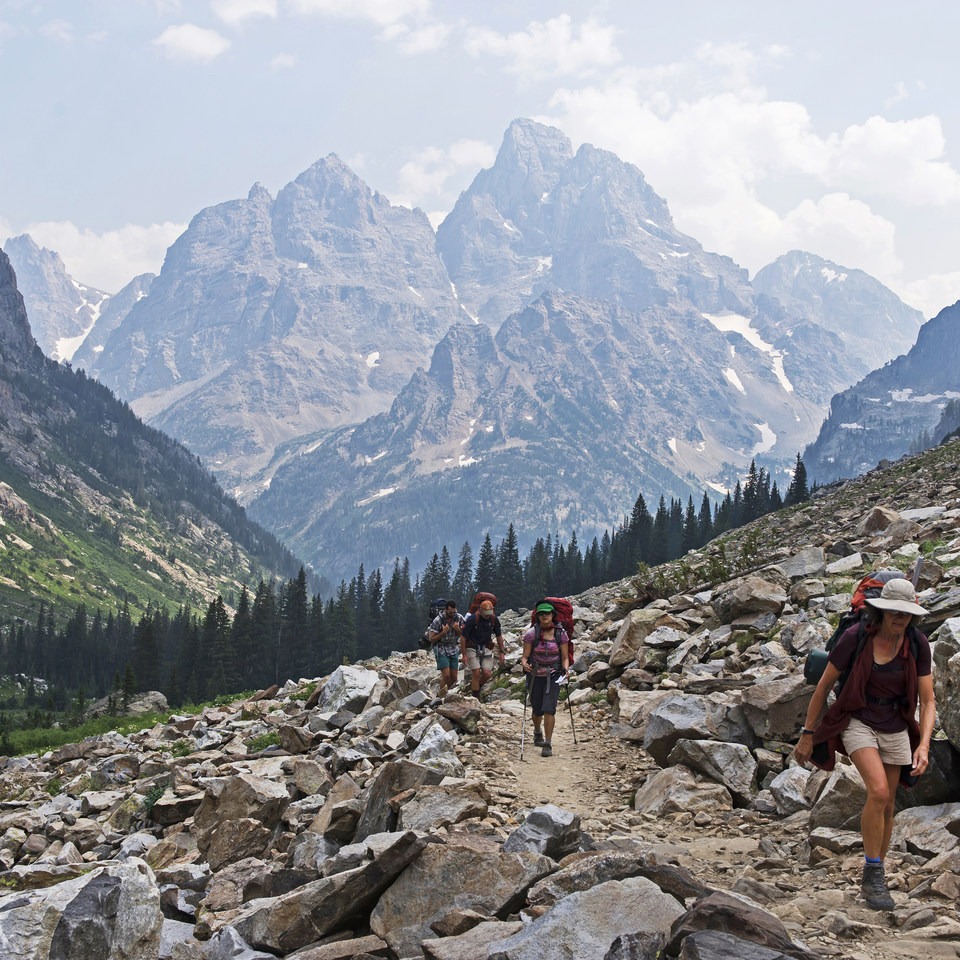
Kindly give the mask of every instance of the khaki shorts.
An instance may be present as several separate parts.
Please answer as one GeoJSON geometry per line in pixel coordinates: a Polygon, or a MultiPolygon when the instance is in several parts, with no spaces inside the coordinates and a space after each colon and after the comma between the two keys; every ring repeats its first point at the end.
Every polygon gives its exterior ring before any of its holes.
{"type": "Polygon", "coordinates": [[[841,740],[848,755],[852,755],[854,751],[864,748],[873,748],[878,750],[882,761],[885,765],[900,766],[912,763],[912,754],[907,730],[895,733],[877,731],[855,718],[851,718],[847,727],[841,736],[841,740]]]}
{"type": "Polygon", "coordinates": [[[466,669],[471,670],[479,670],[492,671],[493,667],[494,657],[493,652],[491,648],[483,648],[482,652],[473,646],[468,646],[466,650],[466,669]]]}

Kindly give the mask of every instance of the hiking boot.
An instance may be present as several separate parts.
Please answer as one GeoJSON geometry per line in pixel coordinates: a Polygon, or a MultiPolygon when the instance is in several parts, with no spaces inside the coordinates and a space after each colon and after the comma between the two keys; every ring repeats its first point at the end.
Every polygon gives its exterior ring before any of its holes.
{"type": "Polygon", "coordinates": [[[544,739],[541,730],[534,730],[534,739],[533,741],[535,746],[542,746],[544,743],[544,739]]]}
{"type": "Polygon", "coordinates": [[[542,747],[541,756],[546,757],[552,756],[552,747],[550,741],[544,741],[542,747]]]}
{"type": "Polygon", "coordinates": [[[887,887],[884,872],[883,864],[865,864],[862,878],[861,893],[868,907],[875,910],[894,910],[895,903],[887,887]]]}

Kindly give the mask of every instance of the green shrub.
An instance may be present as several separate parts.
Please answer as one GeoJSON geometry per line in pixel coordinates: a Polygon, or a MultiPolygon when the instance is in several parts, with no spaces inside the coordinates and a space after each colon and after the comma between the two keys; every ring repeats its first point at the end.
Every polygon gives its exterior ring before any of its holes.
{"type": "Polygon", "coordinates": [[[258,753],[266,749],[271,746],[278,746],[280,743],[279,733],[275,731],[271,731],[252,738],[247,742],[248,751],[252,753],[258,753]]]}
{"type": "Polygon", "coordinates": [[[149,789],[144,797],[142,804],[143,810],[147,817],[152,816],[152,811],[156,803],[165,793],[166,787],[158,785],[149,789]]]}

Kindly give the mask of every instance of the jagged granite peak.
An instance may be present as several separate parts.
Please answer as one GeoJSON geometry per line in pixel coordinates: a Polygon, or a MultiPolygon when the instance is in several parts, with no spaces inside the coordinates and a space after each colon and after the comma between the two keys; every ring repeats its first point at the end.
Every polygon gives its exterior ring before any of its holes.
{"type": "Polygon", "coordinates": [[[97,361],[110,334],[120,325],[134,305],[149,294],[150,287],[157,275],[150,273],[146,273],[137,276],[114,295],[105,300],[93,326],[89,331],[71,358],[72,365],[77,369],[89,370],[97,361]]]}
{"type": "Polygon", "coordinates": [[[436,251],[434,233],[424,212],[395,206],[373,191],[334,154],[315,163],[273,197],[258,184],[245,197],[202,210],[172,247],[147,297],[136,303],[108,340],[92,371],[151,422],[185,442],[242,497],[250,495],[253,474],[268,464],[277,447],[296,438],[367,417],[386,408],[453,321],[463,316],[436,251]]]}
{"type": "Polygon", "coordinates": [[[884,459],[895,459],[919,446],[922,436],[938,428],[945,404],[960,397],[960,307],[959,301],[922,325],[912,350],[872,372],[852,387],[836,395],[817,438],[804,452],[804,461],[809,477],[821,483],[858,476],[884,459]]]}
{"type": "Polygon", "coordinates": [[[456,324],[438,345],[428,370],[418,370],[386,413],[304,444],[274,476],[269,487],[249,506],[250,514],[279,534],[331,581],[352,576],[361,561],[371,570],[404,555],[421,567],[444,542],[452,551],[466,539],[476,547],[486,532],[499,536],[512,521],[522,545],[549,532],[588,540],[617,524],[641,492],[655,503],[660,495],[702,498],[704,476],[715,476],[724,462],[742,470],[780,434],[786,434],[802,418],[812,431],[821,409],[788,390],[761,349],[693,311],[679,316],[667,308],[652,308],[641,316],[615,304],[549,291],[506,320],[494,336],[484,324],[456,324]]]}
{"type": "Polygon", "coordinates": [[[3,248],[16,269],[18,287],[23,297],[31,322],[31,328],[43,352],[54,360],[70,360],[83,339],[94,324],[109,294],[81,283],[70,277],[62,260],[56,252],[39,246],[27,233],[7,240],[3,248]]]}
{"type": "Polygon", "coordinates": [[[0,364],[15,369],[34,364],[39,358],[40,349],[32,334],[23,298],[18,289],[15,271],[8,256],[0,249],[0,364]]]}
{"type": "Polygon", "coordinates": [[[527,119],[512,122],[493,167],[479,174],[438,229],[438,248],[466,310],[494,327],[545,289],[560,289],[588,297],[612,299],[636,310],[666,303],[692,303],[704,310],[732,309],[750,313],[753,297],[745,272],[729,258],[706,253],[696,241],[676,230],[665,201],[647,184],[639,168],[586,143],[574,154],[566,137],[556,129],[527,119]]]}
{"type": "Polygon", "coordinates": [[[861,270],[848,268],[808,252],[793,250],[761,269],[752,281],[756,293],[774,298],[794,314],[808,318],[839,336],[850,353],[862,362],[861,375],[908,351],[913,345],[924,319],[921,312],[907,305],[878,280],[861,270]]]}

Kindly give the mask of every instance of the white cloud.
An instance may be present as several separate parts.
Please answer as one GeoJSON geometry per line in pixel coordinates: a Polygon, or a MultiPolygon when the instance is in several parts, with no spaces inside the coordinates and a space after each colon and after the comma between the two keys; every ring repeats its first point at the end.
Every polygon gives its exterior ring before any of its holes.
{"type": "Polygon", "coordinates": [[[207,63],[211,62],[226,51],[230,46],[230,41],[215,31],[199,27],[192,24],[183,24],[169,27],[153,41],[164,53],[170,59],[207,63]]]}
{"type": "Polygon", "coordinates": [[[270,66],[272,70],[277,71],[295,68],[299,62],[297,56],[293,54],[278,54],[271,59],[270,66]]]}
{"type": "MultiPolygon", "coordinates": [[[[37,244],[57,252],[63,261],[69,274],[76,280],[114,294],[136,276],[144,272],[159,273],[167,249],[186,228],[185,224],[164,223],[145,226],[129,225],[99,234],[87,229],[80,229],[70,221],[31,223],[15,233],[29,233],[37,244]]],[[[9,236],[15,232],[0,221],[0,235],[9,236]]]]}
{"type": "Polygon", "coordinates": [[[73,25],[68,21],[61,19],[55,19],[42,24],[39,30],[40,34],[45,37],[68,43],[73,41],[74,37],[73,30],[73,25]]]}
{"type": "Polygon", "coordinates": [[[444,48],[452,29],[449,25],[437,23],[414,29],[398,23],[385,28],[380,35],[381,40],[394,42],[402,53],[409,55],[417,55],[431,52],[444,48]]]}
{"type": "Polygon", "coordinates": [[[537,79],[565,74],[580,75],[589,73],[601,66],[609,66],[621,59],[615,43],[616,29],[602,24],[594,18],[587,19],[577,30],[567,13],[543,22],[533,21],[524,30],[505,34],[486,28],[472,28],[467,31],[465,50],[474,57],[486,55],[501,58],[507,62],[507,71],[529,79],[537,79]]]}
{"type": "Polygon", "coordinates": [[[212,0],[211,7],[215,15],[224,22],[230,25],[236,25],[250,18],[266,16],[275,19],[277,15],[277,0],[212,0]]]}
{"type": "Polygon", "coordinates": [[[888,283],[899,276],[902,266],[895,249],[895,225],[873,212],[867,204],[846,194],[828,194],[818,201],[804,200],[783,218],[780,233],[783,249],[801,249],[815,251],[821,256],[846,266],[857,267],[888,283]]]}
{"type": "Polygon", "coordinates": [[[430,0],[291,0],[290,6],[296,13],[307,14],[315,14],[344,19],[358,19],[371,21],[382,28],[411,17],[419,17],[427,14],[430,8],[430,0]]]}
{"type": "Polygon", "coordinates": [[[903,121],[891,121],[879,116],[872,116],[864,124],[852,125],[831,140],[832,158],[824,178],[827,182],[880,195],[896,194],[901,201],[915,205],[938,204],[960,200],[960,175],[943,159],[946,145],[940,119],[934,115],[903,121]]]}
{"type": "Polygon", "coordinates": [[[448,210],[456,198],[454,194],[448,194],[448,182],[453,178],[459,186],[461,172],[466,171],[474,172],[479,168],[488,167],[495,161],[496,150],[486,142],[476,140],[462,139],[445,148],[428,148],[402,166],[398,174],[400,191],[393,201],[402,205],[426,209],[445,206],[448,210]]]}
{"type": "Polygon", "coordinates": [[[921,311],[927,319],[934,317],[943,309],[960,301],[960,271],[943,274],[935,274],[904,284],[899,294],[905,301],[921,311]]]}

